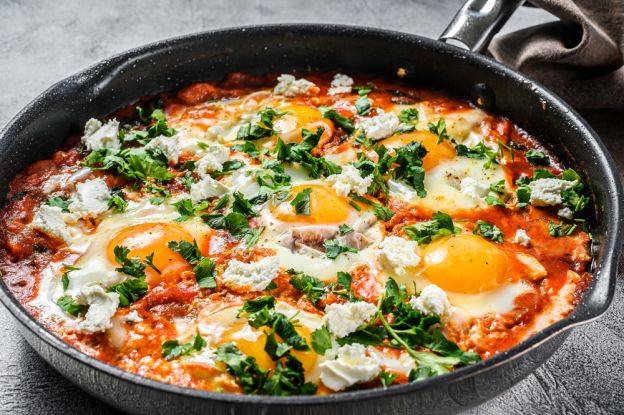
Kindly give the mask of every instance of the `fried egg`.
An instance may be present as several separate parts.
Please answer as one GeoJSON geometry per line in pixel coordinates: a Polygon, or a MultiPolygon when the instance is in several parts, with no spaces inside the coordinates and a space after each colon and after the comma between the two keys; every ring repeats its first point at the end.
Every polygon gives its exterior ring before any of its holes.
{"type": "MultiPolygon", "coordinates": [[[[254,357],[260,368],[272,371],[275,367],[275,363],[265,351],[267,327],[255,328],[249,325],[247,319],[236,317],[243,304],[238,304],[215,310],[204,310],[200,312],[196,322],[189,324],[178,324],[178,337],[180,341],[189,341],[198,331],[207,343],[207,347],[199,354],[182,359],[184,365],[200,365],[222,368],[221,364],[214,361],[213,356],[219,346],[228,343],[233,343],[244,355],[254,357]]],[[[322,327],[322,316],[301,310],[279,300],[275,307],[275,311],[283,314],[292,321],[298,334],[310,345],[312,332],[322,327]]],[[[306,381],[317,382],[320,375],[318,365],[323,361],[323,357],[317,354],[311,348],[305,351],[291,350],[292,355],[302,362],[306,381]]],[[[277,340],[281,341],[279,335],[277,340]]]]}
{"type": "Polygon", "coordinates": [[[456,235],[439,237],[427,245],[419,246],[416,250],[420,261],[409,268],[405,273],[395,274],[390,267],[384,267],[386,273],[409,290],[420,290],[433,283],[445,291],[452,305],[459,309],[463,315],[478,316],[488,313],[503,313],[511,311],[515,307],[514,302],[517,297],[531,288],[525,282],[512,280],[509,276],[511,265],[507,253],[498,247],[495,243],[477,235],[463,233],[456,235]]]}

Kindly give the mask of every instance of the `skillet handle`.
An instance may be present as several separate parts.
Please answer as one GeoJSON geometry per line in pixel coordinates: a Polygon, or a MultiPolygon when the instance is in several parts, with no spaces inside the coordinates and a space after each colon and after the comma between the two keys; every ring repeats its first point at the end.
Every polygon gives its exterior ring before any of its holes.
{"type": "Polygon", "coordinates": [[[466,49],[476,52],[481,52],[485,50],[492,38],[500,29],[513,13],[518,8],[524,3],[524,0],[467,0],[451,21],[443,33],[440,35],[439,40],[466,49]]]}

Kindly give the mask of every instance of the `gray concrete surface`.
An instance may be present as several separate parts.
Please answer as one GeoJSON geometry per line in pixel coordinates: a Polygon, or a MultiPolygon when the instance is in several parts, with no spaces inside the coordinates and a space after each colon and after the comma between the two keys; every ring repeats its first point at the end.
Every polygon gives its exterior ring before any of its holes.
{"type": "MultiPolygon", "coordinates": [[[[317,0],[304,2],[295,0],[243,0],[131,1],[40,1],[0,0],[0,126],[4,125],[18,110],[51,84],[105,57],[142,44],[173,36],[226,26],[282,22],[326,22],[374,26],[434,37],[441,32],[460,5],[462,0],[317,0]]],[[[575,330],[560,350],[539,370],[499,397],[469,412],[473,414],[579,414],[624,413],[624,343],[621,336],[624,323],[624,285],[619,280],[615,301],[609,311],[597,321],[575,330]]],[[[21,337],[6,310],[0,306],[0,414],[112,414],[114,410],[92,398],[64,379],[44,363],[21,337]]],[[[605,140],[624,173],[624,154],[621,143],[624,119],[621,113],[595,111],[584,114],[605,140]]],[[[502,30],[508,31],[553,19],[543,11],[525,8],[517,12],[502,30]]]]}

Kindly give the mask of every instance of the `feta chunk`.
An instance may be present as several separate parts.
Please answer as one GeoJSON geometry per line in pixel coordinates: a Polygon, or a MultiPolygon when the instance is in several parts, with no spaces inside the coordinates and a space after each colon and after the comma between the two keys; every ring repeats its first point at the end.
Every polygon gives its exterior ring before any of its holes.
{"type": "Polygon", "coordinates": [[[524,229],[518,229],[515,234],[513,239],[513,243],[519,244],[524,246],[528,246],[530,244],[531,240],[527,233],[524,229]]]}
{"type": "Polygon", "coordinates": [[[110,198],[110,192],[108,187],[103,179],[97,178],[77,184],[76,191],[68,208],[70,212],[77,214],[84,218],[89,218],[94,217],[108,210],[108,201],[110,198]]]}
{"type": "Polygon", "coordinates": [[[143,321],[142,317],[141,317],[135,309],[124,316],[123,321],[129,323],[138,323],[143,321]]]}
{"type": "Polygon", "coordinates": [[[119,149],[121,148],[121,142],[118,137],[119,127],[119,123],[116,119],[110,120],[105,124],[102,124],[98,119],[90,118],[85,125],[84,134],[81,139],[82,143],[88,151],[104,149],[104,148],[119,149]]]}
{"type": "Polygon", "coordinates": [[[206,153],[196,164],[196,170],[201,177],[206,177],[210,171],[221,171],[223,164],[228,160],[230,151],[229,148],[220,144],[212,144],[206,148],[205,153],[206,153]]]}
{"type": "Polygon", "coordinates": [[[566,207],[562,208],[557,212],[557,215],[561,217],[566,219],[571,220],[573,219],[574,213],[570,208],[566,207]]]}
{"type": "Polygon", "coordinates": [[[350,164],[343,167],[341,173],[331,175],[326,178],[326,182],[332,186],[339,196],[346,197],[352,192],[362,196],[366,193],[373,180],[373,176],[369,175],[365,177],[361,177],[359,170],[350,164]]]}
{"type": "Polygon", "coordinates": [[[231,260],[221,278],[224,285],[231,289],[244,289],[252,291],[261,291],[265,289],[277,275],[279,268],[280,261],[278,256],[274,256],[264,258],[258,262],[246,263],[236,260],[231,260]]]}
{"type": "Polygon", "coordinates": [[[552,206],[560,204],[563,202],[561,194],[564,190],[569,190],[577,184],[577,181],[570,181],[551,178],[544,178],[535,180],[529,183],[529,186],[531,193],[530,203],[535,206],[552,206]]]}
{"type": "Polygon", "coordinates": [[[323,321],[333,335],[338,338],[342,338],[355,331],[363,324],[373,317],[377,310],[376,306],[367,302],[360,301],[356,302],[350,302],[342,304],[331,304],[325,307],[325,315],[323,321]]]}
{"type": "Polygon", "coordinates": [[[297,80],[293,75],[287,74],[281,74],[277,79],[278,83],[274,88],[273,93],[277,95],[282,95],[286,97],[294,97],[298,95],[307,93],[311,88],[315,87],[315,84],[303,78],[297,80]]]}
{"type": "Polygon", "coordinates": [[[42,205],[36,212],[30,226],[35,229],[52,237],[63,241],[67,243],[71,242],[71,236],[64,220],[64,213],[60,207],[46,205],[42,205]]]}
{"type": "Polygon", "coordinates": [[[460,192],[466,195],[475,199],[479,199],[485,197],[489,192],[489,185],[480,182],[470,177],[466,177],[461,179],[460,186],[460,192]]]}
{"type": "Polygon", "coordinates": [[[366,137],[367,137],[373,140],[379,140],[387,137],[395,133],[399,128],[400,123],[397,115],[393,113],[382,113],[376,116],[364,119],[358,123],[358,127],[364,130],[366,137]]]}
{"type": "Polygon", "coordinates": [[[77,296],[81,291],[85,287],[94,285],[98,285],[106,288],[115,284],[122,282],[125,277],[111,268],[106,258],[98,256],[87,261],[79,269],[71,271],[67,274],[69,281],[66,292],[68,295],[77,296]]]}
{"type": "Polygon", "coordinates": [[[342,94],[351,93],[352,87],[354,80],[350,77],[346,75],[342,74],[336,74],[330,84],[329,95],[335,95],[342,94]]]}
{"type": "Polygon", "coordinates": [[[451,305],[445,292],[435,284],[430,284],[423,289],[418,297],[411,297],[409,304],[415,309],[426,315],[434,315],[432,314],[443,316],[449,314],[451,309],[451,305]]]}
{"type": "Polygon", "coordinates": [[[146,150],[157,149],[161,151],[165,156],[169,162],[175,165],[178,163],[180,150],[179,141],[178,137],[176,135],[169,137],[160,135],[149,142],[145,147],[146,150]]]}
{"type": "Polygon", "coordinates": [[[379,362],[368,354],[365,346],[356,343],[342,346],[338,349],[336,359],[324,361],[319,365],[321,369],[320,379],[328,388],[334,391],[339,391],[344,389],[349,386],[359,383],[370,381],[378,376],[381,370],[379,362]]]}
{"type": "Polygon", "coordinates": [[[119,293],[107,293],[100,285],[94,285],[83,288],[77,297],[78,302],[89,306],[88,310],[83,320],[76,326],[79,331],[90,333],[102,332],[112,327],[112,318],[116,312],[119,302],[119,293]]]}
{"type": "Polygon", "coordinates": [[[214,197],[219,197],[229,192],[229,188],[218,181],[209,176],[206,176],[201,180],[191,185],[190,192],[191,198],[193,203],[197,203],[203,200],[214,197]]]}
{"type": "Polygon", "coordinates": [[[219,141],[223,140],[226,135],[226,132],[222,125],[213,125],[206,130],[205,138],[210,141],[219,141]]]}
{"type": "Polygon", "coordinates": [[[420,263],[421,258],[419,254],[417,253],[419,250],[417,242],[391,235],[385,238],[379,245],[380,249],[379,256],[384,267],[389,268],[395,272],[399,276],[403,275],[407,272],[407,268],[414,267],[420,263]]]}

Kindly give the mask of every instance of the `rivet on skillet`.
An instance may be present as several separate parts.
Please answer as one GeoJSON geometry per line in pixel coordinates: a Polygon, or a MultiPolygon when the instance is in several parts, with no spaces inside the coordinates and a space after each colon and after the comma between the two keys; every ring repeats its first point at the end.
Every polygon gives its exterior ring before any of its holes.
{"type": "Polygon", "coordinates": [[[491,87],[484,83],[476,83],[472,88],[471,94],[472,96],[472,100],[478,107],[486,110],[490,110],[494,108],[495,103],[496,99],[495,94],[491,87]]]}

